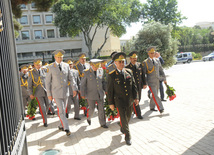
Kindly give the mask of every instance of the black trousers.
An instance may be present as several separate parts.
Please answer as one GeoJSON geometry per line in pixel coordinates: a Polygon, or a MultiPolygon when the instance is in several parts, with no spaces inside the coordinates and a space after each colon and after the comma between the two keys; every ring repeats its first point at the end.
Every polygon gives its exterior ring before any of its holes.
{"type": "MultiPolygon", "coordinates": [[[[133,109],[137,117],[140,116],[141,116],[141,111],[139,103],[136,107],[135,103],[133,103],[133,104],[133,109]]],[[[139,101],[140,103],[141,95],[141,90],[138,91],[139,95],[139,101]]]]}
{"type": "Polygon", "coordinates": [[[119,110],[120,120],[120,125],[125,135],[125,140],[130,140],[131,138],[130,132],[129,129],[129,124],[128,124],[130,120],[133,109],[132,107],[134,106],[129,106],[131,107],[117,107],[118,112],[119,110]]]}

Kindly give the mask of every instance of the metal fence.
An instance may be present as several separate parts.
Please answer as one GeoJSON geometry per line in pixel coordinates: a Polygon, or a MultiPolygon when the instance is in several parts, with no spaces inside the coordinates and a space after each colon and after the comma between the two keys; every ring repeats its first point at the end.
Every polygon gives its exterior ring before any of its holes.
{"type": "Polygon", "coordinates": [[[0,135],[1,139],[0,144],[0,153],[3,154],[23,154],[23,155],[27,154],[27,150],[26,135],[24,119],[20,85],[18,73],[18,68],[16,54],[16,50],[14,36],[11,8],[10,0],[0,0],[0,8],[2,16],[0,14],[0,24],[2,20],[2,25],[0,35],[0,135]]]}

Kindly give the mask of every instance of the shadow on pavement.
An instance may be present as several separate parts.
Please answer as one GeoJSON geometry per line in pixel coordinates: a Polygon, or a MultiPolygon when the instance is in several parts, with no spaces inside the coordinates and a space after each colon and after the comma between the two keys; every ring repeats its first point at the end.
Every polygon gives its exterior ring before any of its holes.
{"type": "Polygon", "coordinates": [[[200,154],[210,154],[210,155],[214,154],[214,129],[212,129],[212,130],[197,142],[185,151],[182,155],[200,154]]]}

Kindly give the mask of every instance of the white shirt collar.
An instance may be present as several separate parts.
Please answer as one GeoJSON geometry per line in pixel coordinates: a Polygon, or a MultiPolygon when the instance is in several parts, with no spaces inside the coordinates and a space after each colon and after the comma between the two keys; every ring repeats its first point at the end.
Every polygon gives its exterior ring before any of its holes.
{"type": "MultiPolygon", "coordinates": [[[[58,66],[59,64],[60,63],[58,63],[55,61],[58,66]]],[[[62,65],[62,61],[60,64],[61,65],[62,65]]]]}

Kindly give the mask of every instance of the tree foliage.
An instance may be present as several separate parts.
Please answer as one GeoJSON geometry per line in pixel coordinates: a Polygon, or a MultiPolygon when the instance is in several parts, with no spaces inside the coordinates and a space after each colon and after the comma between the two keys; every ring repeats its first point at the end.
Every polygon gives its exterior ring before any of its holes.
{"type": "Polygon", "coordinates": [[[132,22],[137,22],[141,13],[141,3],[137,0],[107,0],[109,1],[103,0],[59,0],[53,7],[53,12],[56,14],[55,19],[55,25],[60,28],[60,33],[64,34],[68,34],[73,37],[82,32],[89,52],[89,57],[92,58],[92,45],[98,29],[105,29],[104,40],[103,44],[99,47],[95,55],[96,58],[99,54],[99,53],[105,44],[108,38],[107,33],[109,32],[119,37],[126,32],[125,27],[132,22]]]}
{"type": "Polygon", "coordinates": [[[150,22],[152,23],[145,24],[143,29],[139,31],[138,36],[138,37],[135,42],[135,46],[136,50],[140,51],[139,58],[140,62],[141,61],[145,60],[148,56],[146,52],[146,49],[151,46],[155,46],[157,51],[160,52],[161,55],[165,62],[163,66],[167,68],[173,65],[174,65],[175,61],[173,57],[177,52],[178,50],[178,46],[179,42],[171,37],[172,26],[169,24],[168,26],[160,23],[158,22],[150,22]]]}

